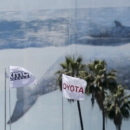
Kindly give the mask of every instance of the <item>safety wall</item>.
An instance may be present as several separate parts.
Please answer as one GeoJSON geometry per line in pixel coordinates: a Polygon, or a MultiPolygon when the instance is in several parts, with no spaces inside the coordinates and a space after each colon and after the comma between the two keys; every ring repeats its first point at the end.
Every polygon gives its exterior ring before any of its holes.
{"type": "MultiPolygon", "coordinates": [[[[77,101],[70,103],[66,98],[62,98],[62,94],[55,82],[56,80],[55,72],[60,69],[60,63],[64,61],[66,56],[82,56],[84,64],[97,59],[107,61],[108,70],[113,69],[118,70],[118,81],[129,87],[130,87],[129,79],[130,79],[130,34],[130,0],[111,0],[107,1],[103,0],[24,0],[20,1],[14,0],[1,0],[0,9],[0,82],[0,118],[1,130],[4,130],[5,126],[4,120],[6,119],[6,128],[8,130],[35,130],[39,129],[50,130],[79,130],[81,129],[77,105],[77,101]],[[5,67],[8,74],[9,72],[9,65],[20,66],[25,68],[33,73],[38,81],[37,85],[28,86],[9,90],[9,80],[6,78],[6,110],[5,107],[5,67]],[[12,122],[9,124],[9,119],[12,122]],[[6,118],[5,117],[5,111],[6,113],[6,118]]],[[[86,96],[85,100],[80,101],[81,110],[83,121],[84,130],[102,130],[102,113],[96,103],[92,109],[91,98],[92,97],[86,96]]],[[[115,130],[116,128],[113,122],[108,119],[106,123],[106,130],[115,130]]],[[[122,126],[122,130],[129,130],[129,121],[123,121],[122,126]]]]}

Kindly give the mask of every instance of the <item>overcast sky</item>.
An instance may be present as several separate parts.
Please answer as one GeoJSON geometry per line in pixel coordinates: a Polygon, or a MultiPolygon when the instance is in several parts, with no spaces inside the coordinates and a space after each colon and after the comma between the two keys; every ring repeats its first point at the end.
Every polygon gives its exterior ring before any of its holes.
{"type": "Polygon", "coordinates": [[[77,6],[80,7],[105,7],[126,6],[130,6],[130,0],[5,0],[0,0],[0,11],[10,11],[23,10],[25,11],[30,10],[34,10],[49,9],[70,8],[68,7],[74,8],[76,5],[76,1],[77,1],[77,6]]]}

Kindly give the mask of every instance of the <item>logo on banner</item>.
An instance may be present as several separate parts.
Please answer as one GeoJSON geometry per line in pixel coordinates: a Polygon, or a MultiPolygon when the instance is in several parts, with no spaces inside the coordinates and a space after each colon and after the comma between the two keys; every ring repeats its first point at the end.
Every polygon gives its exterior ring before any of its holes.
{"type": "Polygon", "coordinates": [[[22,71],[18,71],[16,72],[11,72],[10,79],[10,81],[21,80],[22,79],[26,79],[30,78],[29,73],[27,72],[22,71]]]}
{"type": "Polygon", "coordinates": [[[72,85],[69,85],[65,83],[63,83],[63,89],[67,89],[72,92],[83,93],[84,93],[83,87],[76,86],[72,85]]]}
{"type": "Polygon", "coordinates": [[[84,80],[79,78],[73,77],[63,74],[62,75],[62,88],[63,92],[62,90],[63,96],[64,97],[70,99],[79,100],[83,100],[85,96],[85,89],[87,85],[87,82],[84,80]]]}
{"type": "Polygon", "coordinates": [[[37,82],[35,76],[30,72],[24,68],[19,66],[10,66],[10,88],[15,88],[27,86],[34,84],[38,83],[37,82]]]}

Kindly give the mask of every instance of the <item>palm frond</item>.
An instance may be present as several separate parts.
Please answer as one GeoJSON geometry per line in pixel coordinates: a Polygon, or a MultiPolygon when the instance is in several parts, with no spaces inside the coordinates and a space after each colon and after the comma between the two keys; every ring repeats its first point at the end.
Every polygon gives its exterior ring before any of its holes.
{"type": "Polygon", "coordinates": [[[67,64],[65,63],[61,63],[60,65],[63,69],[67,69],[67,64]]]}
{"type": "Polygon", "coordinates": [[[76,61],[76,62],[81,63],[82,61],[82,57],[78,57],[76,61]]]}

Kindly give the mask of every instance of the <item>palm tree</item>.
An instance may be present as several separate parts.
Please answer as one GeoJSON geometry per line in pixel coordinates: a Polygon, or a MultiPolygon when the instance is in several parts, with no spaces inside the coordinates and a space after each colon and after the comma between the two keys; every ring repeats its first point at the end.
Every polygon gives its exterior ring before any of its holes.
{"type": "Polygon", "coordinates": [[[88,85],[86,91],[87,94],[91,94],[92,96],[91,100],[92,102],[92,108],[94,105],[94,100],[96,99],[97,102],[101,111],[102,111],[103,125],[103,130],[105,130],[105,118],[104,107],[103,103],[105,98],[105,92],[106,94],[105,90],[109,89],[112,92],[116,90],[116,79],[115,81],[116,77],[116,72],[115,70],[111,70],[108,74],[106,71],[106,62],[103,60],[104,61],[96,60],[93,62],[91,62],[87,65],[90,71],[90,73],[87,80],[89,79],[91,81],[88,85]]]}
{"type": "MultiPolygon", "coordinates": [[[[65,62],[60,64],[62,68],[60,69],[62,70],[57,71],[56,74],[58,74],[57,82],[58,82],[61,92],[62,90],[62,74],[65,74],[69,76],[78,77],[83,79],[87,79],[85,78],[89,75],[86,71],[86,65],[84,64],[82,64],[82,59],[83,58],[79,57],[75,60],[75,58],[73,57],[66,57],[66,58],[65,62]]],[[[83,125],[81,113],[80,104],[78,100],[77,103],[79,113],[81,128],[83,130],[83,125]]],[[[70,100],[68,101],[72,101],[74,100],[70,100]]]]}
{"type": "Polygon", "coordinates": [[[117,129],[117,130],[121,130],[122,121],[123,119],[127,119],[130,118],[130,100],[128,100],[130,97],[130,95],[126,95],[126,94],[123,87],[121,86],[123,85],[118,85],[116,92],[114,93],[107,94],[105,101],[104,100],[105,112],[106,116],[110,119],[113,120],[114,123],[117,129]]]}

